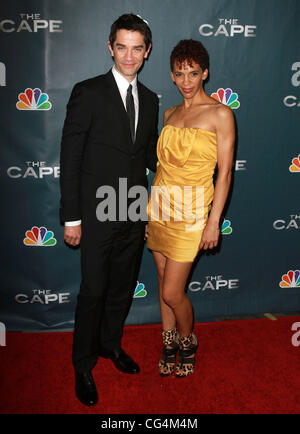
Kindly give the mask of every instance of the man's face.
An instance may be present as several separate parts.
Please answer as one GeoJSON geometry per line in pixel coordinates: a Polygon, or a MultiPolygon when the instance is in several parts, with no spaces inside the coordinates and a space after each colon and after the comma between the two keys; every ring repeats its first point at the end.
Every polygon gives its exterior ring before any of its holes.
{"type": "Polygon", "coordinates": [[[108,40],[108,46],[111,54],[114,58],[115,66],[119,73],[125,77],[129,82],[133,80],[144,61],[148,56],[151,46],[146,50],[146,46],[144,40],[144,36],[138,31],[134,31],[123,29],[119,29],[116,34],[116,39],[112,47],[108,40]]]}

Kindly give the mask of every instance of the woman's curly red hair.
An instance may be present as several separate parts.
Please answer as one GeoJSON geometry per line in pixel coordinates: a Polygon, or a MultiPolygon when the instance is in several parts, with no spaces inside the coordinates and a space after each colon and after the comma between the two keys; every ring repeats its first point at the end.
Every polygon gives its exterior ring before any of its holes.
{"type": "Polygon", "coordinates": [[[208,52],[200,41],[190,39],[188,40],[181,40],[174,48],[171,53],[170,60],[170,65],[172,72],[174,68],[175,62],[180,64],[181,66],[186,60],[190,67],[194,63],[198,63],[203,71],[208,68],[209,64],[209,59],[208,52]]]}

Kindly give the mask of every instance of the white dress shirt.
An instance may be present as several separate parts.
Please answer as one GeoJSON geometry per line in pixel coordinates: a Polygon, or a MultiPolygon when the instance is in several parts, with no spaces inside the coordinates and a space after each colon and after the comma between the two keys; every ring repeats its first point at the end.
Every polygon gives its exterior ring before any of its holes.
{"type": "Polygon", "coordinates": [[[134,79],[134,80],[129,83],[126,78],[121,75],[117,70],[114,65],[112,69],[113,74],[120,93],[126,111],[126,100],[127,90],[130,83],[132,86],[132,94],[134,99],[135,113],[135,133],[136,131],[138,122],[139,104],[138,98],[137,81],[137,74],[134,79]]]}
{"type": "MultiPolygon", "coordinates": [[[[130,83],[132,86],[132,94],[134,99],[135,113],[135,133],[136,131],[138,122],[139,104],[138,98],[137,81],[137,74],[134,79],[129,83],[126,78],[121,75],[117,70],[114,65],[112,69],[112,73],[114,77],[120,93],[120,94],[126,111],[126,100],[127,90],[130,83]]],[[[76,226],[81,224],[81,220],[79,220],[75,221],[65,222],[65,226],[76,226]]]]}

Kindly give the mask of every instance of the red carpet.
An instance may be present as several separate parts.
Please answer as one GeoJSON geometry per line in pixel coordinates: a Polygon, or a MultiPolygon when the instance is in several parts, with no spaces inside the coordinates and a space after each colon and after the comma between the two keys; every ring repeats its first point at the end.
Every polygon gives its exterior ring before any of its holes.
{"type": "Polygon", "coordinates": [[[248,413],[300,413],[300,347],[293,346],[291,339],[295,331],[291,330],[292,324],[300,321],[300,317],[286,317],[275,320],[263,319],[217,322],[196,324],[195,331],[198,337],[199,347],[194,375],[184,379],[177,379],[173,377],[161,378],[157,372],[157,364],[161,350],[160,326],[130,326],[125,328],[123,345],[127,352],[141,365],[141,373],[137,375],[127,375],[118,372],[110,360],[100,359],[93,372],[99,395],[99,403],[95,407],[89,408],[82,405],[74,396],[73,371],[71,360],[72,333],[8,333],[6,347],[0,347],[0,384],[1,392],[0,413],[5,414],[27,413],[34,414],[56,413],[135,414],[157,414],[248,413]]]}

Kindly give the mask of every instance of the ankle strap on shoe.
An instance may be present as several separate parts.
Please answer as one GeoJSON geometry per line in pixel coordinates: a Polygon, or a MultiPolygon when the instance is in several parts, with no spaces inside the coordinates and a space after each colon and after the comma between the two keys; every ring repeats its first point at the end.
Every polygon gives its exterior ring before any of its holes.
{"type": "Polygon", "coordinates": [[[197,338],[193,332],[186,336],[181,336],[179,337],[180,345],[182,345],[183,348],[188,348],[192,346],[194,346],[198,344],[197,338]]]}
{"type": "Polygon", "coordinates": [[[177,340],[177,331],[176,327],[172,329],[167,331],[162,331],[163,343],[165,345],[169,345],[173,342],[177,340]]]}

